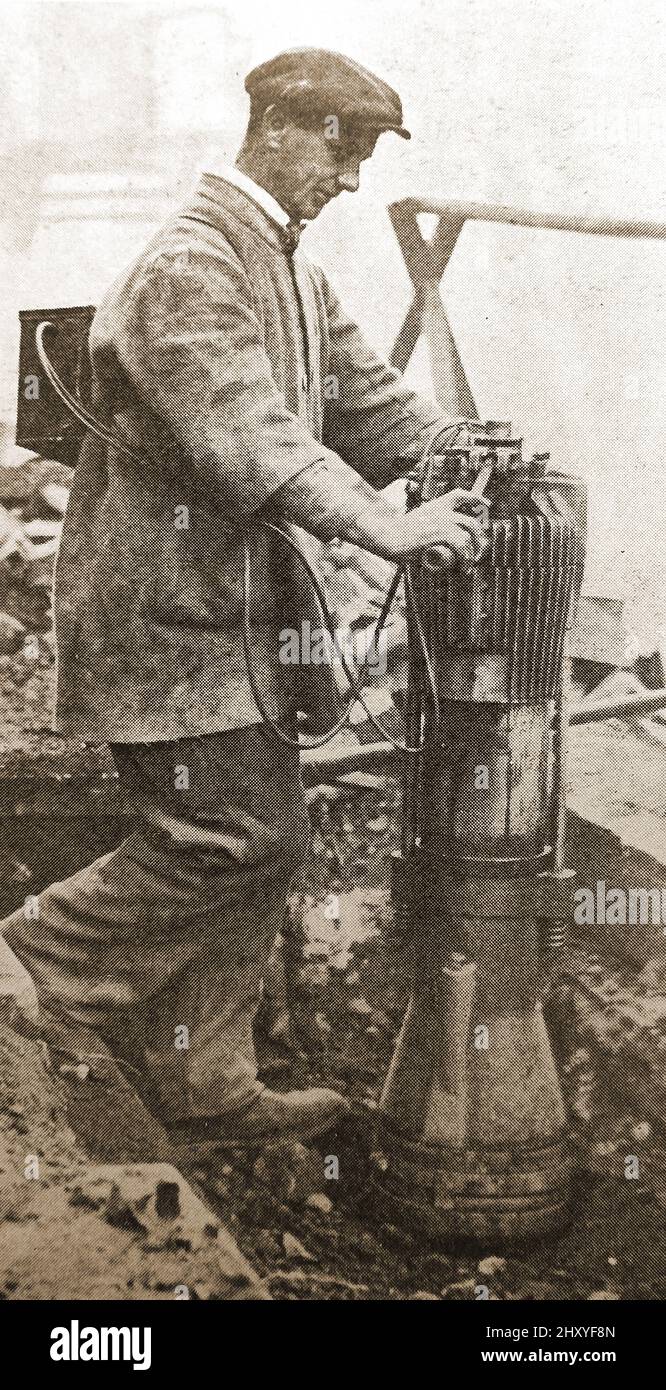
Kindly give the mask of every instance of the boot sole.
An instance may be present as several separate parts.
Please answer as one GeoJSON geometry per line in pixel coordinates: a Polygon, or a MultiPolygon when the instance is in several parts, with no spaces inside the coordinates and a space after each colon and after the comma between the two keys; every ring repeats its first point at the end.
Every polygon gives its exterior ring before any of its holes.
{"type": "Polygon", "coordinates": [[[179,1151],[203,1156],[221,1151],[246,1151],[260,1148],[272,1143],[278,1143],[283,1140],[291,1140],[302,1142],[328,1132],[336,1124],[351,1112],[345,1109],[337,1115],[305,1127],[296,1125],[277,1131],[271,1131],[261,1135],[246,1138],[221,1136],[209,1139],[197,1140],[174,1145],[179,1151]]]}

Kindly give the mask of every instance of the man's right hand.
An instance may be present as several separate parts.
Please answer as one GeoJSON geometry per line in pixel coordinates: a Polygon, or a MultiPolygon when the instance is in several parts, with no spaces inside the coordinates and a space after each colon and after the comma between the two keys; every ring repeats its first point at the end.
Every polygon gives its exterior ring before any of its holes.
{"type": "Polygon", "coordinates": [[[472,494],[460,489],[456,489],[449,493],[421,505],[405,515],[402,553],[400,558],[404,558],[413,552],[444,546],[449,547],[456,559],[466,566],[474,564],[480,557],[484,549],[486,538],[483,525],[478,515],[479,499],[472,494]]]}
{"type": "Polygon", "coordinates": [[[390,561],[400,562],[416,552],[440,546],[448,546],[456,560],[466,566],[474,564],[483,552],[485,536],[481,521],[471,513],[479,508],[479,498],[458,488],[449,493],[425,503],[404,514],[394,510],[380,497],[356,517],[340,529],[340,538],[366,549],[390,561]],[[470,508],[461,512],[461,507],[470,508]]]}

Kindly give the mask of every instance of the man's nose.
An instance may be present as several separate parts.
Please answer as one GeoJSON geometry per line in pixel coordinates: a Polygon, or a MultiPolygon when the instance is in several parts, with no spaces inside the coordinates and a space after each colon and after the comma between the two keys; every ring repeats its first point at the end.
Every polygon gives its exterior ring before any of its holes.
{"type": "Polygon", "coordinates": [[[358,191],[360,180],[360,174],[359,165],[350,163],[338,171],[337,180],[341,190],[353,192],[358,191]]]}

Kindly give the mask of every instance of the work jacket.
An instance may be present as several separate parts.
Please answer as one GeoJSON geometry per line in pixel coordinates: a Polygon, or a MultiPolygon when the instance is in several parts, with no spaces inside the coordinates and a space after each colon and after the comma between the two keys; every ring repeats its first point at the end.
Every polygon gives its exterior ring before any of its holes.
{"type": "Polygon", "coordinates": [[[340,469],[342,460],[378,489],[403,472],[441,416],[436,404],[414,394],[372,349],[342,309],[323,272],[298,249],[293,258],[283,249],[281,230],[247,194],[212,174],[203,176],[190,202],[174,215],[105,296],[93,321],[90,340],[95,412],[129,444],[141,463],[90,435],[85,440],[74,477],[56,569],[57,728],[87,741],[140,742],[194,736],[256,723],[259,717],[246,672],[242,638],[242,539],[249,533],[253,557],[252,648],[261,689],[272,714],[308,707],[298,672],[281,664],[279,633],[317,615],[281,542],[256,529],[255,522],[278,504],[280,487],[315,464],[340,469]]]}

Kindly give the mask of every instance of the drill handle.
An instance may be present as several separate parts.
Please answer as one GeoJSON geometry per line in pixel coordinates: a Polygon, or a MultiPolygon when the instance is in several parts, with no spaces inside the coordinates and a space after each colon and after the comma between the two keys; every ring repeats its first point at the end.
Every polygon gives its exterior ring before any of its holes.
{"type": "MultiPolygon", "coordinates": [[[[490,528],[489,513],[489,504],[483,495],[493,469],[488,468],[481,471],[471,490],[455,489],[445,495],[454,510],[480,520],[487,534],[490,528]]],[[[459,559],[449,545],[430,547],[423,555],[423,562],[428,570],[440,572],[451,570],[459,564],[459,559]]],[[[477,557],[477,561],[484,552],[485,548],[477,557]]]]}

